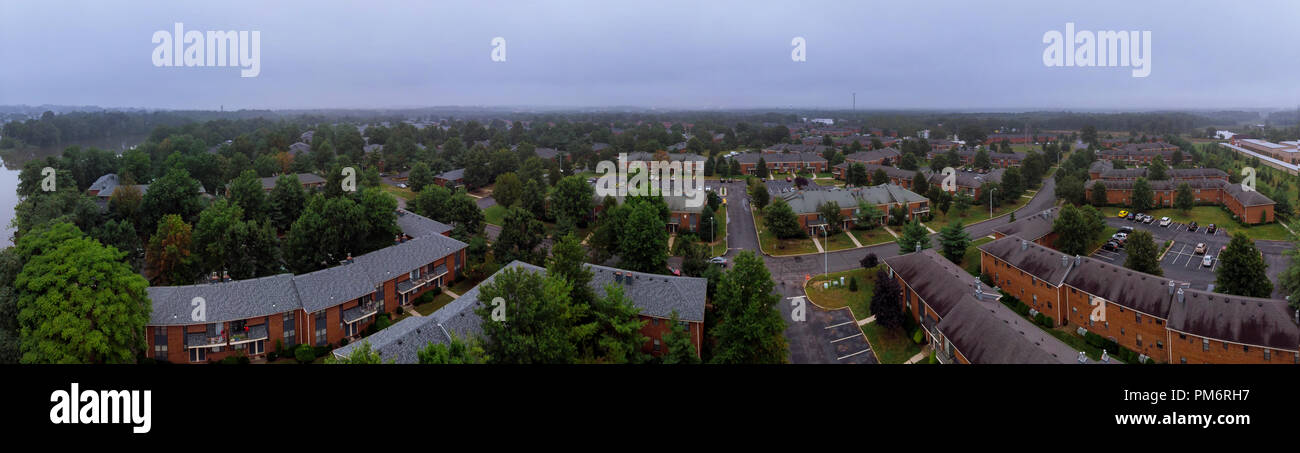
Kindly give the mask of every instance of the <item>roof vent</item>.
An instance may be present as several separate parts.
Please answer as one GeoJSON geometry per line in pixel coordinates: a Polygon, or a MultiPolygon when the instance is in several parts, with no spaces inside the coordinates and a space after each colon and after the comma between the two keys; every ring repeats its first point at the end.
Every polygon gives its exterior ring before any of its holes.
{"type": "Polygon", "coordinates": [[[1027,250],[1028,246],[1028,241],[1027,241],[1023,239],[1021,241],[1021,250],[1023,251],[1027,250]]]}
{"type": "Polygon", "coordinates": [[[1061,255],[1061,264],[1063,268],[1069,267],[1069,257],[1065,255],[1061,255]]]}
{"type": "Polygon", "coordinates": [[[1185,304],[1185,297],[1184,290],[1180,287],[1177,291],[1177,297],[1178,301],[1185,304]]]}
{"type": "Polygon", "coordinates": [[[1168,292],[1170,295],[1174,294],[1176,284],[1171,279],[1168,283],[1168,292]]]}

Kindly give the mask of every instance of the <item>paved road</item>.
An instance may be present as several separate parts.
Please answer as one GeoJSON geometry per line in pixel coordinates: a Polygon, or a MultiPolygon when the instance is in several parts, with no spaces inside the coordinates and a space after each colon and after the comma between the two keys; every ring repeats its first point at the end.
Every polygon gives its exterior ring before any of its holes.
{"type": "MultiPolygon", "coordinates": [[[[875,363],[875,356],[868,352],[845,358],[837,348],[840,344],[828,344],[827,333],[843,330],[844,326],[834,327],[839,311],[826,311],[809,304],[807,320],[802,322],[791,321],[791,297],[804,296],[803,284],[805,275],[816,275],[827,271],[836,272],[859,268],[861,259],[869,253],[874,253],[882,259],[900,253],[894,241],[867,247],[818,254],[784,257],[762,256],[776,284],[776,290],[782,297],[780,310],[787,325],[785,333],[792,363],[875,363]]],[[[744,189],[744,183],[725,184],[727,188],[728,229],[729,259],[742,250],[759,251],[758,239],[744,189]]],[[[1016,212],[1020,218],[1051,208],[1056,202],[1054,193],[1055,181],[1049,177],[1030,202],[1016,212]]],[[[990,235],[996,227],[1007,224],[1009,216],[999,218],[973,225],[967,228],[972,238],[990,235]]],[[[936,233],[930,239],[938,246],[936,233]]]]}

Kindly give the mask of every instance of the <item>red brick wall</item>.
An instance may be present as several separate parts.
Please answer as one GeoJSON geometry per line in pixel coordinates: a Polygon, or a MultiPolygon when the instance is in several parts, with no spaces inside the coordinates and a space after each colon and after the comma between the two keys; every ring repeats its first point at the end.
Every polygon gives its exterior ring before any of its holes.
{"type": "Polygon", "coordinates": [[[992,255],[981,251],[981,271],[995,278],[995,284],[1005,292],[1017,298],[1031,308],[1052,317],[1056,326],[1062,325],[1065,308],[1061,302],[1062,298],[1060,288],[1052,286],[992,255]]]}
{"type": "Polygon", "coordinates": [[[1146,314],[1142,314],[1140,324],[1135,315],[1137,311],[1106,301],[1105,313],[1106,322],[1098,321],[1090,324],[1089,315],[1094,307],[1089,305],[1088,294],[1063,284],[1065,291],[1067,313],[1071,322],[1101,336],[1112,339],[1122,346],[1162,362],[1169,361],[1166,327],[1167,320],[1146,314]]]}
{"type": "Polygon", "coordinates": [[[1285,350],[1243,345],[1209,339],[1207,351],[1204,337],[1170,330],[1168,339],[1169,359],[1171,363],[1203,364],[1207,363],[1224,364],[1296,364],[1296,350],[1285,350]],[[1264,357],[1268,350],[1268,359],[1264,357]]]}
{"type": "MultiPolygon", "coordinates": [[[[643,346],[642,352],[651,354],[657,356],[661,355],[666,351],[666,347],[663,343],[663,339],[671,330],[671,321],[672,320],[642,315],[638,318],[645,323],[639,332],[648,338],[643,346]],[[660,343],[660,351],[654,351],[654,344],[657,339],[660,343]]],[[[695,322],[687,322],[687,326],[691,338],[691,342],[694,346],[698,357],[702,348],[702,324],[695,322]]]]}

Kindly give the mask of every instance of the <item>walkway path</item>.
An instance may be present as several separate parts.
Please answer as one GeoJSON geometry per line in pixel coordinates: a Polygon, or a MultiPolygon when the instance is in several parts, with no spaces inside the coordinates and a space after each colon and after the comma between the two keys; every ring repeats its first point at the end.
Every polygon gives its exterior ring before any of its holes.
{"type": "Polygon", "coordinates": [[[812,236],[812,240],[814,243],[817,249],[817,253],[824,253],[825,251],[822,245],[818,240],[816,236],[814,236],[816,235],[812,236]]]}
{"type": "Polygon", "coordinates": [[[845,234],[849,236],[851,240],[855,245],[855,246],[859,248],[864,246],[860,243],[860,242],[854,235],[847,231],[846,231],[842,234],[845,234]]]}

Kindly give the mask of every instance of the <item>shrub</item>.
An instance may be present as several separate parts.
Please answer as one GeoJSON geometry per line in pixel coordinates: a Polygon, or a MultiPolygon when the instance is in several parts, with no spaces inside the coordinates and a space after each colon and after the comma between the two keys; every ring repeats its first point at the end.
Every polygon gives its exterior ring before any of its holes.
{"type": "Polygon", "coordinates": [[[913,342],[917,344],[921,344],[924,338],[923,333],[921,329],[917,329],[912,333],[912,338],[913,342]]]}
{"type": "Polygon", "coordinates": [[[851,277],[849,283],[849,291],[854,292],[858,291],[858,286],[856,277],[851,277]]]}
{"type": "Polygon", "coordinates": [[[340,340],[340,347],[346,346],[349,342],[348,338],[344,338],[340,340]]]}
{"type": "Polygon", "coordinates": [[[305,364],[313,362],[316,358],[316,355],[314,349],[309,347],[299,347],[295,353],[295,357],[298,362],[305,364]]]}
{"type": "Polygon", "coordinates": [[[878,256],[874,253],[869,253],[860,261],[860,265],[864,268],[874,268],[879,264],[879,260],[878,256]]]}

